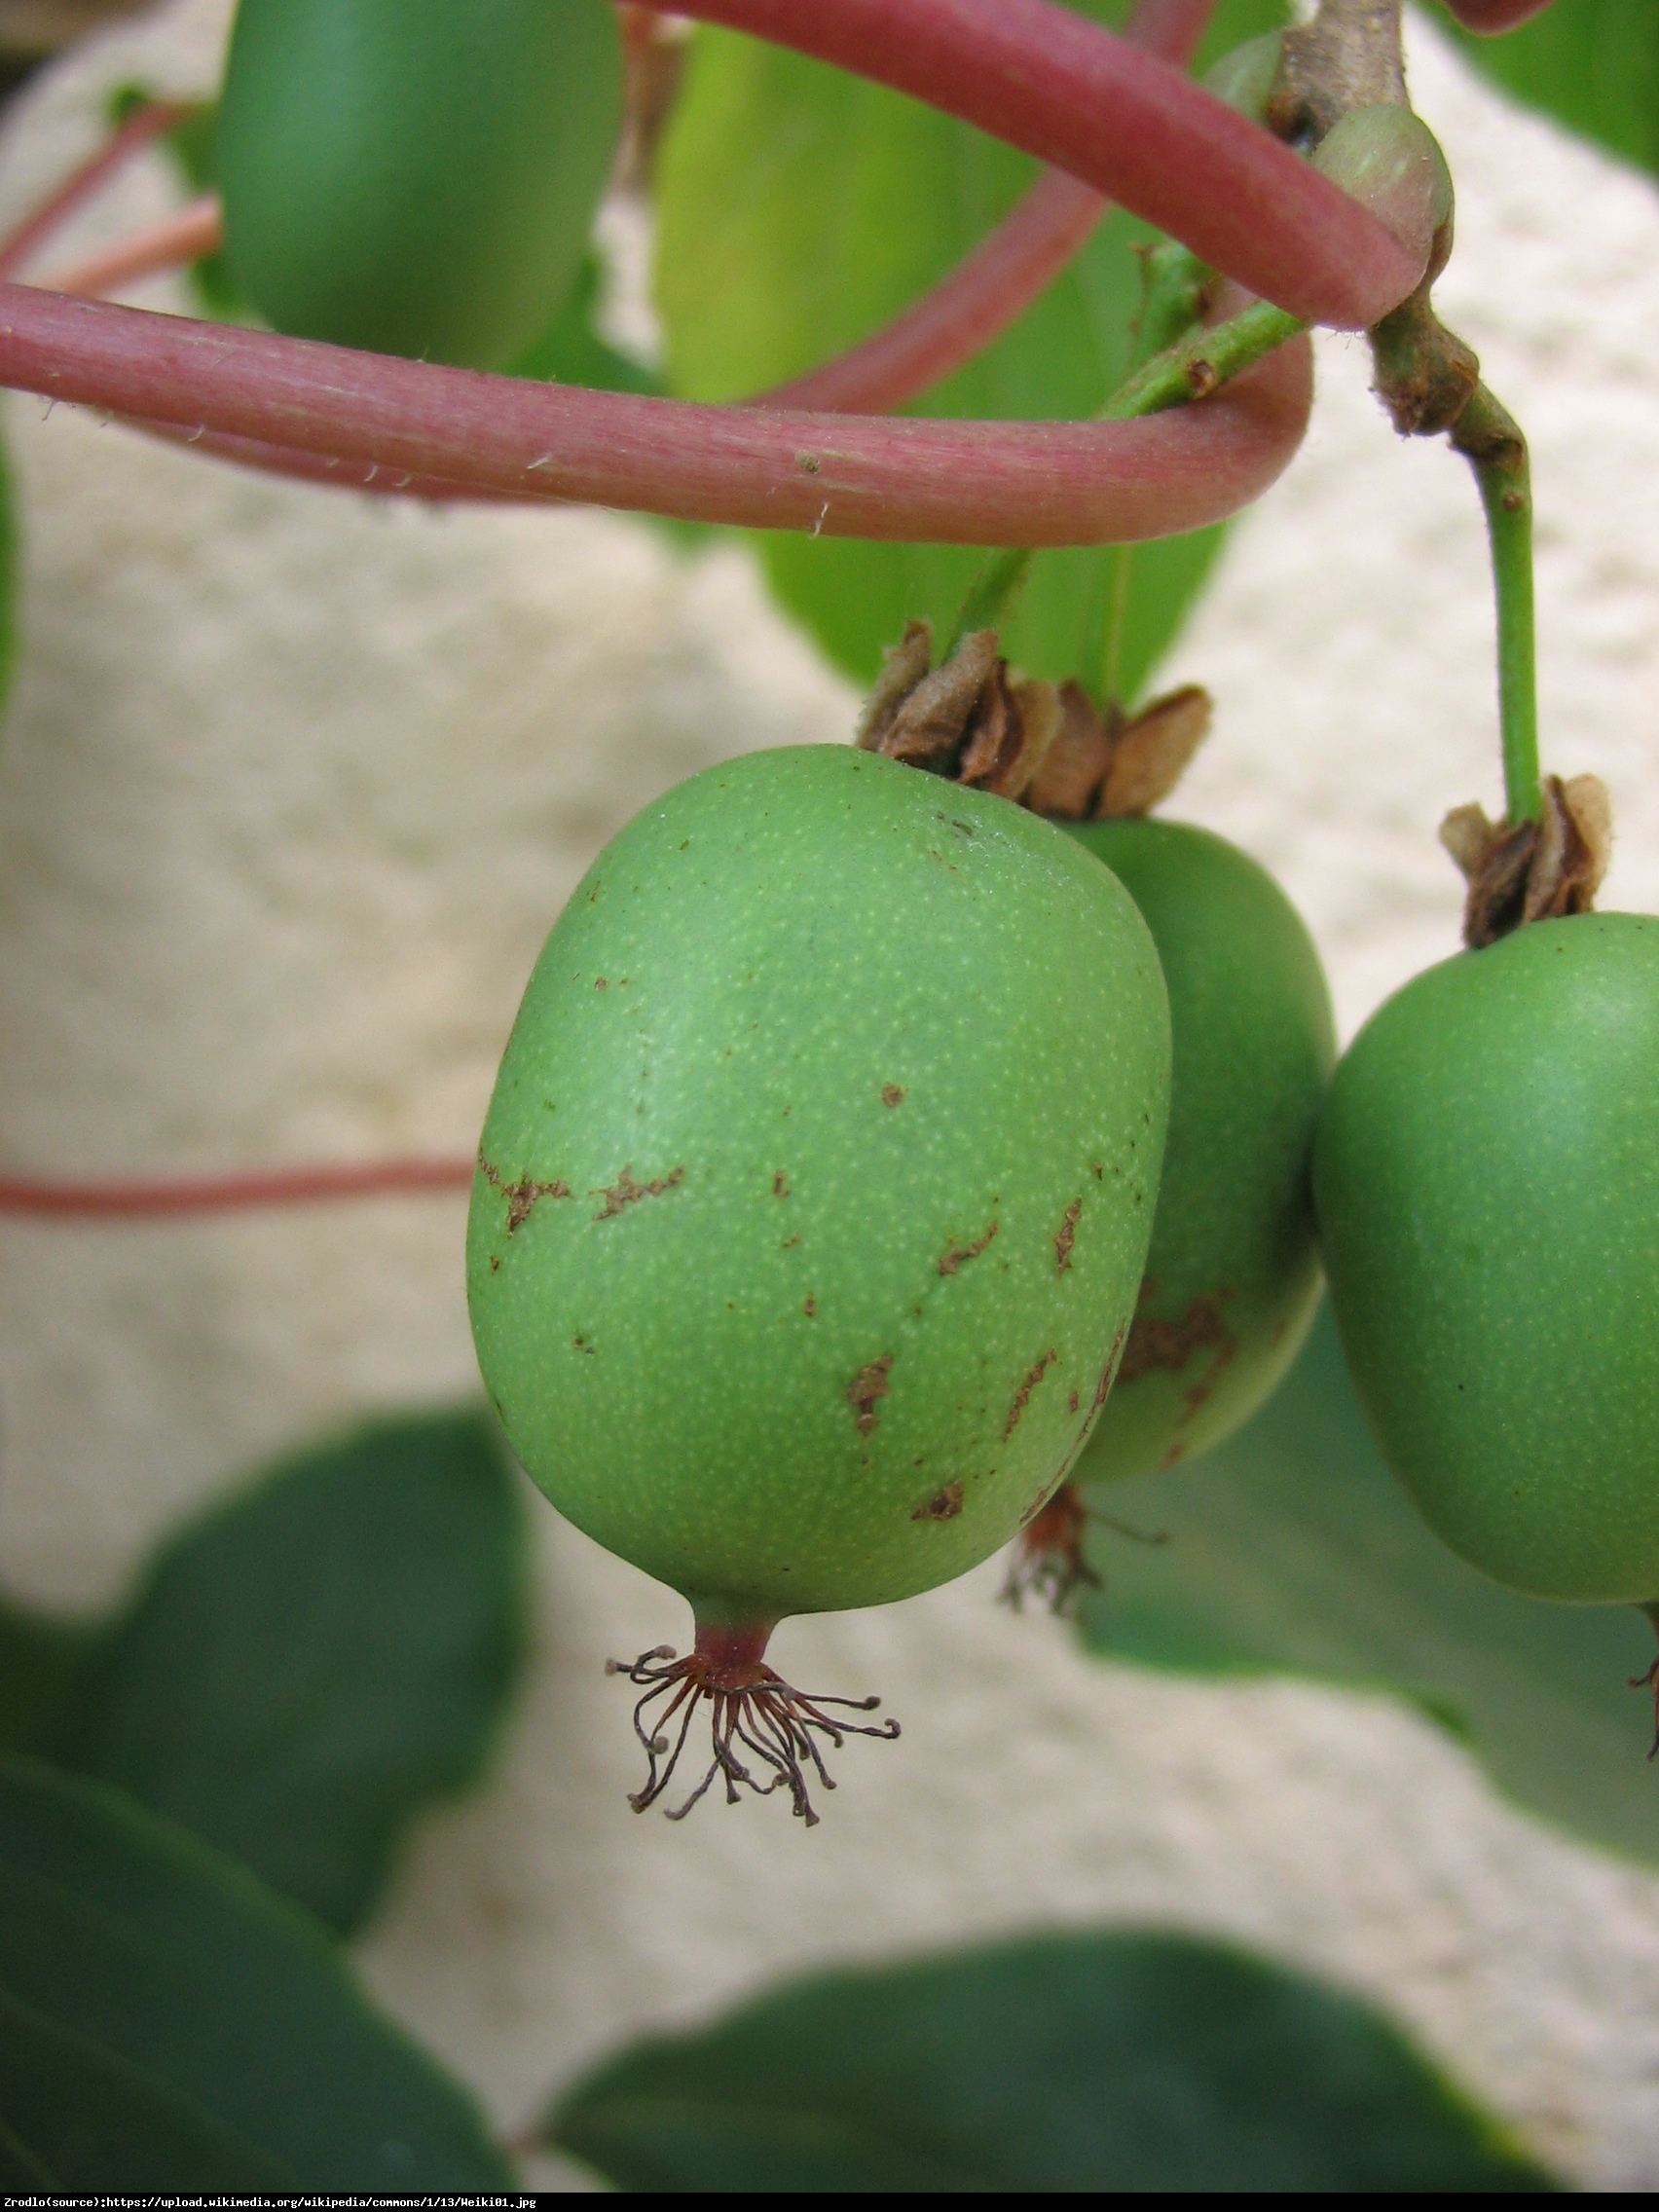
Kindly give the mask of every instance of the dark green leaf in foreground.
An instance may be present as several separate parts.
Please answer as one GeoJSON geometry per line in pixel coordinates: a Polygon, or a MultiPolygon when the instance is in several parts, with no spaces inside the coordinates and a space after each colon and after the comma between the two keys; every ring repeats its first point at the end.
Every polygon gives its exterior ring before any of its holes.
{"type": "Polygon", "coordinates": [[[753,2003],[703,2032],[643,2042],[577,2083],[551,2117],[552,2138],[626,2190],[670,2192],[1526,2191],[1553,2186],[1379,2016],[1355,2001],[1220,1944],[1148,1933],[1101,1933],[1028,1938],[925,1963],[820,1976],[753,2003]]]}
{"type": "MultiPolygon", "coordinates": [[[[660,220],[657,285],[674,388],[692,398],[726,400],[749,395],[830,357],[886,322],[958,263],[1012,206],[1038,172],[1030,159],[895,92],[735,34],[701,30],[657,172],[660,220]]],[[[1117,212],[1010,332],[930,393],[915,411],[947,416],[1077,419],[1094,412],[1123,376],[1141,293],[1137,245],[1155,234],[1117,212]]],[[[867,682],[909,616],[927,616],[944,633],[981,557],[972,548],[872,544],[796,534],[760,539],[776,592],[854,679],[867,682]]],[[[1111,553],[1099,548],[1044,554],[1005,630],[1009,654],[1029,672],[1057,679],[1084,674],[1085,644],[1109,587],[1111,553]]],[[[1132,699],[1172,639],[1221,542],[1212,530],[1134,552],[1117,688],[1132,699]]],[[[1279,0],[1223,0],[1202,59],[1285,19],[1279,0]]],[[[1092,0],[1083,11],[1116,26],[1127,13],[1127,0],[1092,0]]]]}
{"type": "Polygon", "coordinates": [[[1632,1608],[1562,1606],[1523,1598],[1477,1574],[1430,1533],[1382,1462],[1353,1394],[1327,1309],[1299,1363],[1272,1400],[1238,1436],[1190,1467],[1094,1491],[1095,1504],[1135,1529],[1169,1533],[1169,1543],[1151,1549],[1095,1530],[1090,1553],[1108,1587],[1085,1605],[1086,1633],[1103,1654],[1204,1675],[1290,1673],[1404,1693],[1468,1741],[1499,1784],[1522,1804],[1605,1846],[1659,1862],[1659,1772],[1644,1760],[1652,1731],[1652,1702],[1626,1685],[1652,1658],[1653,1629],[1632,1608]]]}
{"type": "Polygon", "coordinates": [[[493,1431],[482,1418],[466,1413],[385,1422],[285,1466],[185,1528],[157,1556],[58,1724],[24,1741],[42,1755],[111,1784],[246,1862],[267,1882],[343,1933],[360,1921],[384,1882],[400,1834],[415,1812],[476,1779],[516,1677],[524,1641],[525,1567],[521,1504],[493,1431]]]}
{"type": "Polygon", "coordinates": [[[17,2187],[158,2189],[216,2187],[388,2190],[476,2190],[511,2187],[511,2175],[466,2096],[364,2003],[321,1930],[233,1863],[111,1791],[24,1760],[0,1761],[0,2180],[17,2187]]]}
{"type": "Polygon", "coordinates": [[[1537,109],[1624,161],[1659,175],[1659,9],[1652,0],[1558,0],[1529,22],[1496,38],[1479,38],[1464,31],[1439,7],[1432,12],[1436,25],[1453,37],[1468,61],[1523,104],[1537,109]]]}

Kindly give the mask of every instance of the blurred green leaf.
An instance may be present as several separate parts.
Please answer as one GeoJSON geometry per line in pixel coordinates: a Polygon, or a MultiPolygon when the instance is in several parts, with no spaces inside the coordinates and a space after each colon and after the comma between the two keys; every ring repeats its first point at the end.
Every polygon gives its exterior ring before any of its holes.
{"type": "Polygon", "coordinates": [[[36,1752],[62,1739],[75,1725],[102,1648],[102,1638],[96,1626],[83,1625],[7,1603],[0,1605],[0,1753],[36,1752]]]}
{"type": "Polygon", "coordinates": [[[664,387],[659,376],[608,344],[593,328],[604,275],[598,255],[590,249],[584,258],[573,288],[553,323],[537,342],[506,372],[522,378],[635,393],[660,393],[664,387]]]}
{"type": "MultiPolygon", "coordinates": [[[[1038,173],[1030,159],[903,96],[758,41],[702,29],[658,166],[658,288],[673,387],[690,397],[723,400],[744,396],[803,371],[866,336],[939,280],[1001,219],[1038,173]]],[[[1078,418],[1092,414],[1123,376],[1141,291],[1137,246],[1157,234],[1117,211],[1037,303],[999,340],[911,410],[949,417],[1078,418]]],[[[768,533],[759,543],[776,593],[845,671],[867,682],[909,616],[926,616],[943,634],[981,559],[974,548],[890,545],[768,533]]],[[[1089,618],[1107,589],[1110,552],[1096,548],[1044,554],[1005,633],[1009,655],[1029,672],[1058,678],[1080,673],[1089,618]]],[[[1135,550],[1119,689],[1132,699],[1168,645],[1219,550],[1219,530],[1135,550]]],[[[1222,0],[1200,61],[1287,18],[1281,0],[1222,0]]],[[[1079,11],[1120,24],[1129,0],[1092,0],[1079,11]]]]}
{"type": "MultiPolygon", "coordinates": [[[[218,189],[216,146],[217,102],[204,102],[194,107],[159,142],[171,158],[182,183],[194,198],[218,189]]],[[[212,318],[227,321],[252,320],[251,311],[240,297],[232,278],[227,255],[221,251],[196,259],[191,265],[191,283],[203,311],[212,318]]],[[[107,110],[112,126],[120,127],[136,111],[151,104],[159,95],[148,87],[129,82],[119,87],[109,99],[107,110]]]]}
{"type": "Polygon", "coordinates": [[[1502,1788],[1525,1806],[1609,1848],[1659,1862],[1659,1773],[1645,1761],[1653,1718],[1651,1702],[1626,1685],[1652,1658],[1653,1629],[1632,1608],[1561,1606],[1521,1597],[1477,1574],[1430,1533],[1382,1462],[1351,1387],[1328,1309],[1281,1390],[1238,1436],[1190,1467],[1091,1492],[1099,1510],[1144,1531],[1168,1532],[1170,1542],[1153,1549],[1095,1532],[1090,1554],[1108,1586],[1083,1607],[1087,1638],[1102,1654],[1202,1675],[1290,1673],[1402,1693],[1470,1744],[1502,1788]]]}
{"type": "Polygon", "coordinates": [[[233,1863],[101,1788],[19,1759],[0,1762],[0,2179],[43,2188],[465,2190],[511,2188],[513,2178],[467,2097],[364,2003],[321,1931],[233,1863]]]}
{"type": "Polygon", "coordinates": [[[1554,2186],[1385,2022],[1358,2002],[1217,1943],[1150,1933],[1103,1933],[1031,1937],[935,1961],[819,1976],[750,2004],[705,2031],[643,2042],[593,2072],[562,2100],[548,2122],[551,2136],[624,2190],[677,2192],[1496,2192],[1554,2186]]]}
{"type": "Polygon", "coordinates": [[[1659,8],[1650,0],[1556,0],[1538,17],[1500,37],[1481,39],[1462,29],[1441,6],[1431,11],[1436,26],[1448,34],[1475,68],[1523,104],[1538,110],[1627,163],[1659,175],[1659,8]]]}
{"type": "Polygon", "coordinates": [[[8,1648],[18,1653],[19,1717],[32,1696],[45,1717],[10,1740],[61,1765],[109,1783],[247,1863],[269,1884],[343,1933],[358,1925],[382,1888],[401,1835],[418,1811],[477,1778],[518,1674],[525,1641],[525,1538],[514,1480],[484,1419],[467,1413],[387,1422],[286,1465],[173,1535],[152,1564],[129,1604],[92,1641],[15,1613],[0,1628],[0,1690],[8,1648]]]}

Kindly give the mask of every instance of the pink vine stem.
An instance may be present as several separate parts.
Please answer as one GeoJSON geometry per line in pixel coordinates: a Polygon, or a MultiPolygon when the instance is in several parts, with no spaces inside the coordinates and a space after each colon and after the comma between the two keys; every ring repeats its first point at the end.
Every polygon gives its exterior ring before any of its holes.
{"type": "Polygon", "coordinates": [[[1447,0],[1451,12],[1467,28],[1479,35],[1493,36],[1518,26],[1543,11],[1552,0],[1447,0]]]}
{"type": "Polygon", "coordinates": [[[70,296],[94,297],[123,284],[218,251],[223,242],[223,227],[218,197],[208,193],[161,221],[107,247],[69,270],[44,281],[44,287],[70,296]]]}
{"type": "Polygon", "coordinates": [[[91,199],[137,153],[182,121],[189,111],[181,104],[156,102],[137,109],[96,152],[75,169],[43,204],[30,213],[0,244],[0,279],[11,278],[23,267],[42,243],[91,199]]]}
{"type": "Polygon", "coordinates": [[[1051,0],[675,0],[674,11],[756,35],[890,86],[958,117],[1081,179],[1170,235],[1251,291],[1305,321],[1354,329],[1370,327],[1414,290],[1426,263],[1430,233],[1405,244],[1364,208],[1266,131],[1160,60],[1051,0]]]}
{"type": "Polygon", "coordinates": [[[102,1184],[29,1177],[0,1177],[0,1214],[62,1220],[140,1220],[415,1194],[450,1194],[469,1190],[475,1169],[471,1161],[416,1158],[379,1162],[102,1184]]]}
{"type": "Polygon", "coordinates": [[[1041,546],[1131,541],[1193,529],[1237,511],[1278,476],[1300,440],[1312,395],[1306,342],[1289,344],[1203,402],[1135,423],[985,423],[836,415],[717,406],[528,383],[6,285],[0,287],[0,383],[135,418],[392,472],[395,489],[423,491],[422,478],[514,496],[640,509],[705,521],[891,539],[1041,546]]]}
{"type": "MultiPolygon", "coordinates": [[[[1272,479],[1299,441],[1310,394],[1306,346],[1287,347],[1221,395],[1179,414],[1133,425],[836,423],[828,441],[814,413],[769,407],[747,414],[606,394],[534,391],[495,379],[21,291],[0,286],[0,382],[116,409],[179,437],[208,437],[255,463],[371,483],[387,469],[403,477],[390,487],[434,497],[579,498],[702,517],[975,542],[1072,543],[1161,534],[1234,511],[1272,479]],[[498,419],[508,396],[527,402],[507,424],[498,419]],[[561,443],[525,458],[550,432],[561,443]]],[[[1040,53],[1044,35],[1080,22],[1034,0],[994,0],[1010,22],[993,22],[982,0],[885,0],[886,24],[873,24],[869,0],[844,0],[844,18],[814,35],[795,0],[714,0],[686,11],[760,31],[912,91],[1060,165],[934,298],[846,361],[802,380],[821,409],[896,404],[985,343],[1032,298],[1099,218],[1102,186],[1269,295],[1335,322],[1366,320],[1413,286],[1415,258],[1361,210],[1286,158],[1272,141],[1199,93],[1197,111],[1168,89],[1182,80],[1124,68],[1113,41],[1083,55],[1088,110],[1124,123],[1110,137],[1136,158],[1107,173],[1065,117],[1031,120],[1047,100],[1078,98],[1040,53]],[[1221,184],[1244,182],[1243,201],[1306,249],[1299,290],[1271,281],[1272,255],[1141,188],[1147,166],[1191,154],[1221,118],[1221,184]],[[962,89],[963,32],[997,53],[983,85],[962,89]],[[870,29],[883,29],[903,67],[869,68],[870,29]],[[1029,84],[1010,64],[1008,26],[1028,42],[1029,84]]],[[[43,1218],[139,1219],[467,1187],[470,1161],[409,1161],[103,1186],[0,1177],[0,1211],[43,1218]]],[[[1,250],[11,268],[138,142],[167,126],[151,111],[143,133],[122,134],[1,250]]],[[[1143,0],[1135,33],[1172,54],[1202,25],[1202,0],[1143,0]]],[[[198,205],[184,247],[203,251],[208,210],[198,205]]],[[[1215,162],[1200,163],[1199,197],[1218,185],[1215,162]]]]}
{"type": "MultiPolygon", "coordinates": [[[[881,412],[900,406],[935,385],[994,341],[1036,300],[1084,244],[1111,204],[1099,193],[1062,170],[1049,169],[991,234],[935,287],[881,329],[830,361],[760,395],[756,404],[842,412],[881,412]]],[[[1139,0],[1124,38],[1173,64],[1188,63],[1213,12],[1215,0],[1139,0]]]]}
{"type": "MultiPolygon", "coordinates": [[[[242,444],[241,458],[281,469],[292,455],[390,472],[394,489],[442,498],[453,488],[649,509],[694,519],[895,538],[1036,545],[1131,540],[1188,530],[1236,510],[1270,482],[1299,436],[1308,367],[1290,351],[1201,406],[1134,425],[912,423],[716,408],[563,387],[527,393],[512,381],[364,356],[242,330],[196,328],[89,303],[72,321],[47,301],[0,290],[0,382],[242,444]]],[[[703,0],[696,12],[763,31],[919,92],[1110,190],[1254,287],[1297,312],[1338,322],[1369,320],[1413,287],[1421,257],[1271,137],[1157,60],[1043,0],[703,0]],[[1203,195],[1233,195],[1220,219],[1203,195]]]]}

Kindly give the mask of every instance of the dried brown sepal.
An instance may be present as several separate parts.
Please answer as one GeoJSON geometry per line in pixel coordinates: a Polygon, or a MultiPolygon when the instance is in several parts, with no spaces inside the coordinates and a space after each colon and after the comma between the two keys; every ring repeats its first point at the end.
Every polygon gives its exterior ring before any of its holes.
{"type": "Polygon", "coordinates": [[[1213,708],[1210,696],[1201,686],[1189,684],[1158,698],[1119,729],[1095,810],[1096,819],[1112,819],[1145,814],[1170,793],[1210,729],[1213,708]]]}
{"type": "Polygon", "coordinates": [[[1468,881],[1463,933],[1465,945],[1478,950],[1530,922],[1589,912],[1605,872],[1611,846],[1610,805],[1604,785],[1595,776],[1581,776],[1567,782],[1551,775],[1543,780],[1543,814],[1539,822],[1491,822],[1480,806],[1471,804],[1452,810],[1441,824],[1440,839],[1468,881]]]}
{"type": "Polygon", "coordinates": [[[861,713],[855,742],[863,750],[879,751],[903,705],[931,668],[933,644],[932,626],[924,620],[908,620],[903,639],[884,652],[882,669],[861,713]]]}
{"type": "Polygon", "coordinates": [[[911,620],[899,644],[890,649],[861,717],[858,746],[1024,805],[1051,819],[1082,820],[1144,814],[1171,792],[1210,726],[1213,703],[1201,687],[1189,684],[1153,701],[1132,719],[1113,705],[1103,715],[1075,681],[1060,686],[1015,675],[999,652],[996,632],[971,632],[940,668],[931,668],[932,633],[926,622],[911,620]]]}
{"type": "Polygon", "coordinates": [[[634,1727],[648,1761],[646,1784],[628,1798],[634,1810],[643,1813],[666,1791],[702,1705],[710,1707],[712,1759],[701,1781],[681,1805],[666,1810],[669,1820],[682,1820],[720,1775],[728,1804],[738,1804],[740,1785],[760,1797],[787,1787],[794,1815],[810,1827],[819,1822],[808,1793],[805,1769],[809,1764],[825,1789],[834,1788],[815,1738],[822,1735],[838,1751],[849,1733],[890,1741],[901,1734],[896,1719],[869,1726],[841,1718],[840,1714],[870,1712],[879,1706],[879,1697],[851,1700],[799,1693],[762,1661],[732,1668],[698,1648],[681,1658],[666,1644],[645,1652],[631,1662],[607,1661],[606,1673],[623,1675],[645,1691],[634,1709],[634,1727]]]}
{"type": "Polygon", "coordinates": [[[1023,798],[1060,728],[1063,715],[1054,685],[1036,679],[1011,680],[1006,662],[999,660],[975,711],[957,771],[958,782],[1014,800],[1023,798]]]}
{"type": "Polygon", "coordinates": [[[1136,717],[1126,719],[1114,704],[1103,714],[1075,682],[1068,682],[1057,694],[1062,717],[1058,732],[1024,798],[1034,811],[1058,820],[1111,819],[1143,815],[1168,795],[1208,732],[1214,706],[1203,687],[1189,684],[1150,702],[1136,717]]]}
{"type": "Polygon", "coordinates": [[[931,669],[932,636],[928,624],[912,620],[900,644],[890,650],[863,714],[857,742],[863,748],[1001,796],[1021,799],[1061,725],[1061,709],[1051,684],[1014,677],[1000,653],[994,630],[971,632],[940,669],[931,669]]]}
{"type": "MultiPolygon", "coordinates": [[[[1025,803],[1034,811],[1051,819],[1079,821],[1092,818],[1111,759],[1115,731],[1075,679],[1066,681],[1056,695],[1060,718],[1056,732],[1025,795],[1025,803]]],[[[1111,719],[1121,727],[1122,715],[1114,708],[1111,719]]]]}

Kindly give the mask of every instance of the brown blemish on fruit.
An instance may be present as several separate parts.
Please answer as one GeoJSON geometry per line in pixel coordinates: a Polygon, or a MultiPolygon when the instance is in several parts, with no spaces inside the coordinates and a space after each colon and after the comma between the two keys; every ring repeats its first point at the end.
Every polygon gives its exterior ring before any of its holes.
{"type": "Polygon", "coordinates": [[[772,1193],[776,1198],[787,1198],[790,1195],[790,1187],[787,1172],[780,1169],[773,1174],[772,1193]]]}
{"type": "Polygon", "coordinates": [[[498,1171],[486,1160],[481,1151],[478,1157],[479,1169],[491,1187],[506,1199],[508,1208],[506,1226],[509,1236],[521,1227],[537,1201],[543,1198],[568,1198],[571,1196],[571,1188],[562,1178],[543,1183],[535,1181],[527,1175],[514,1184],[505,1183],[498,1171]]]}
{"type": "Polygon", "coordinates": [[[896,1108],[907,1094],[906,1088],[890,1083],[883,1087],[881,1093],[882,1104],[890,1108],[896,1108]]]}
{"type": "MultiPolygon", "coordinates": [[[[1178,1375],[1198,1353],[1208,1350],[1213,1354],[1206,1371],[1186,1390],[1182,1425],[1193,1419],[1210,1397],[1238,1347],[1238,1339],[1223,1319],[1221,1309],[1232,1293],[1228,1290],[1194,1298],[1178,1320],[1161,1319],[1143,1310],[1158,1290],[1150,1277],[1142,1286],[1140,1306],[1129,1332],[1121,1378],[1126,1383],[1156,1369],[1178,1375]]],[[[1182,1454],[1178,1442],[1163,1464],[1172,1464],[1182,1454]]]]}
{"type": "Polygon", "coordinates": [[[798,1246],[801,1241],[800,1234],[796,1233],[783,1242],[781,1249],[788,1250],[798,1246]]]}
{"type": "Polygon", "coordinates": [[[957,1516],[963,1508],[964,1491],[961,1481],[952,1481],[944,1486],[928,1500],[913,1511],[910,1517],[913,1522],[945,1522],[957,1516]]]}
{"type": "Polygon", "coordinates": [[[608,979],[602,977],[596,978],[594,988],[598,991],[602,991],[608,988],[608,979]]]}
{"type": "Polygon", "coordinates": [[[980,1256],[998,1233],[999,1224],[994,1218],[991,1224],[981,1236],[967,1246],[959,1246],[954,1243],[939,1258],[938,1267],[940,1276],[952,1276],[968,1262],[980,1256]]]}
{"type": "Polygon", "coordinates": [[[1119,1360],[1124,1345],[1126,1325],[1120,1325],[1098,1382],[1089,1417],[1090,1424],[1106,1401],[1117,1373],[1119,1360]]]}
{"type": "Polygon", "coordinates": [[[685,1170],[683,1166],[677,1167],[668,1176],[642,1184],[636,1180],[630,1165],[624,1167],[615,1186],[593,1190],[589,1196],[603,1196],[607,1203],[593,1218],[596,1222],[610,1219],[619,1215],[629,1206],[646,1198],[655,1198],[680,1185],[684,1180],[685,1170]]]}
{"type": "Polygon", "coordinates": [[[498,1272],[500,1267],[500,1260],[498,1255],[491,1254],[489,1262],[490,1272],[498,1272]]]}
{"type": "Polygon", "coordinates": [[[804,1302],[803,1310],[806,1317],[813,1317],[817,1310],[817,1302],[815,1296],[809,1295],[804,1302]]]}
{"type": "Polygon", "coordinates": [[[1080,1394],[1075,1390],[1069,1395],[1068,1410],[1071,1415],[1075,1416],[1079,1410],[1080,1402],[1080,1394]]]}
{"type": "Polygon", "coordinates": [[[587,1343],[584,1337],[577,1335],[572,1341],[572,1347],[581,1351],[591,1356],[595,1355],[595,1348],[587,1343]]]}
{"type": "Polygon", "coordinates": [[[1022,1416],[1034,1390],[1057,1356],[1055,1349],[1051,1346],[1030,1370],[1015,1394],[1003,1432],[1005,1442],[1010,1438],[1022,1416]]]}
{"type": "Polygon", "coordinates": [[[877,1410],[878,1401],[888,1394],[888,1375],[895,1355],[888,1353],[861,1369],[847,1387],[846,1396],[855,1413],[855,1424],[862,1436],[867,1437],[877,1424],[879,1417],[877,1410]]]}
{"type": "Polygon", "coordinates": [[[1054,1239],[1058,1273],[1062,1273],[1069,1271],[1078,1221],[1082,1210],[1083,1201],[1081,1197],[1072,1201],[1066,1210],[1061,1227],[1054,1239]]]}

